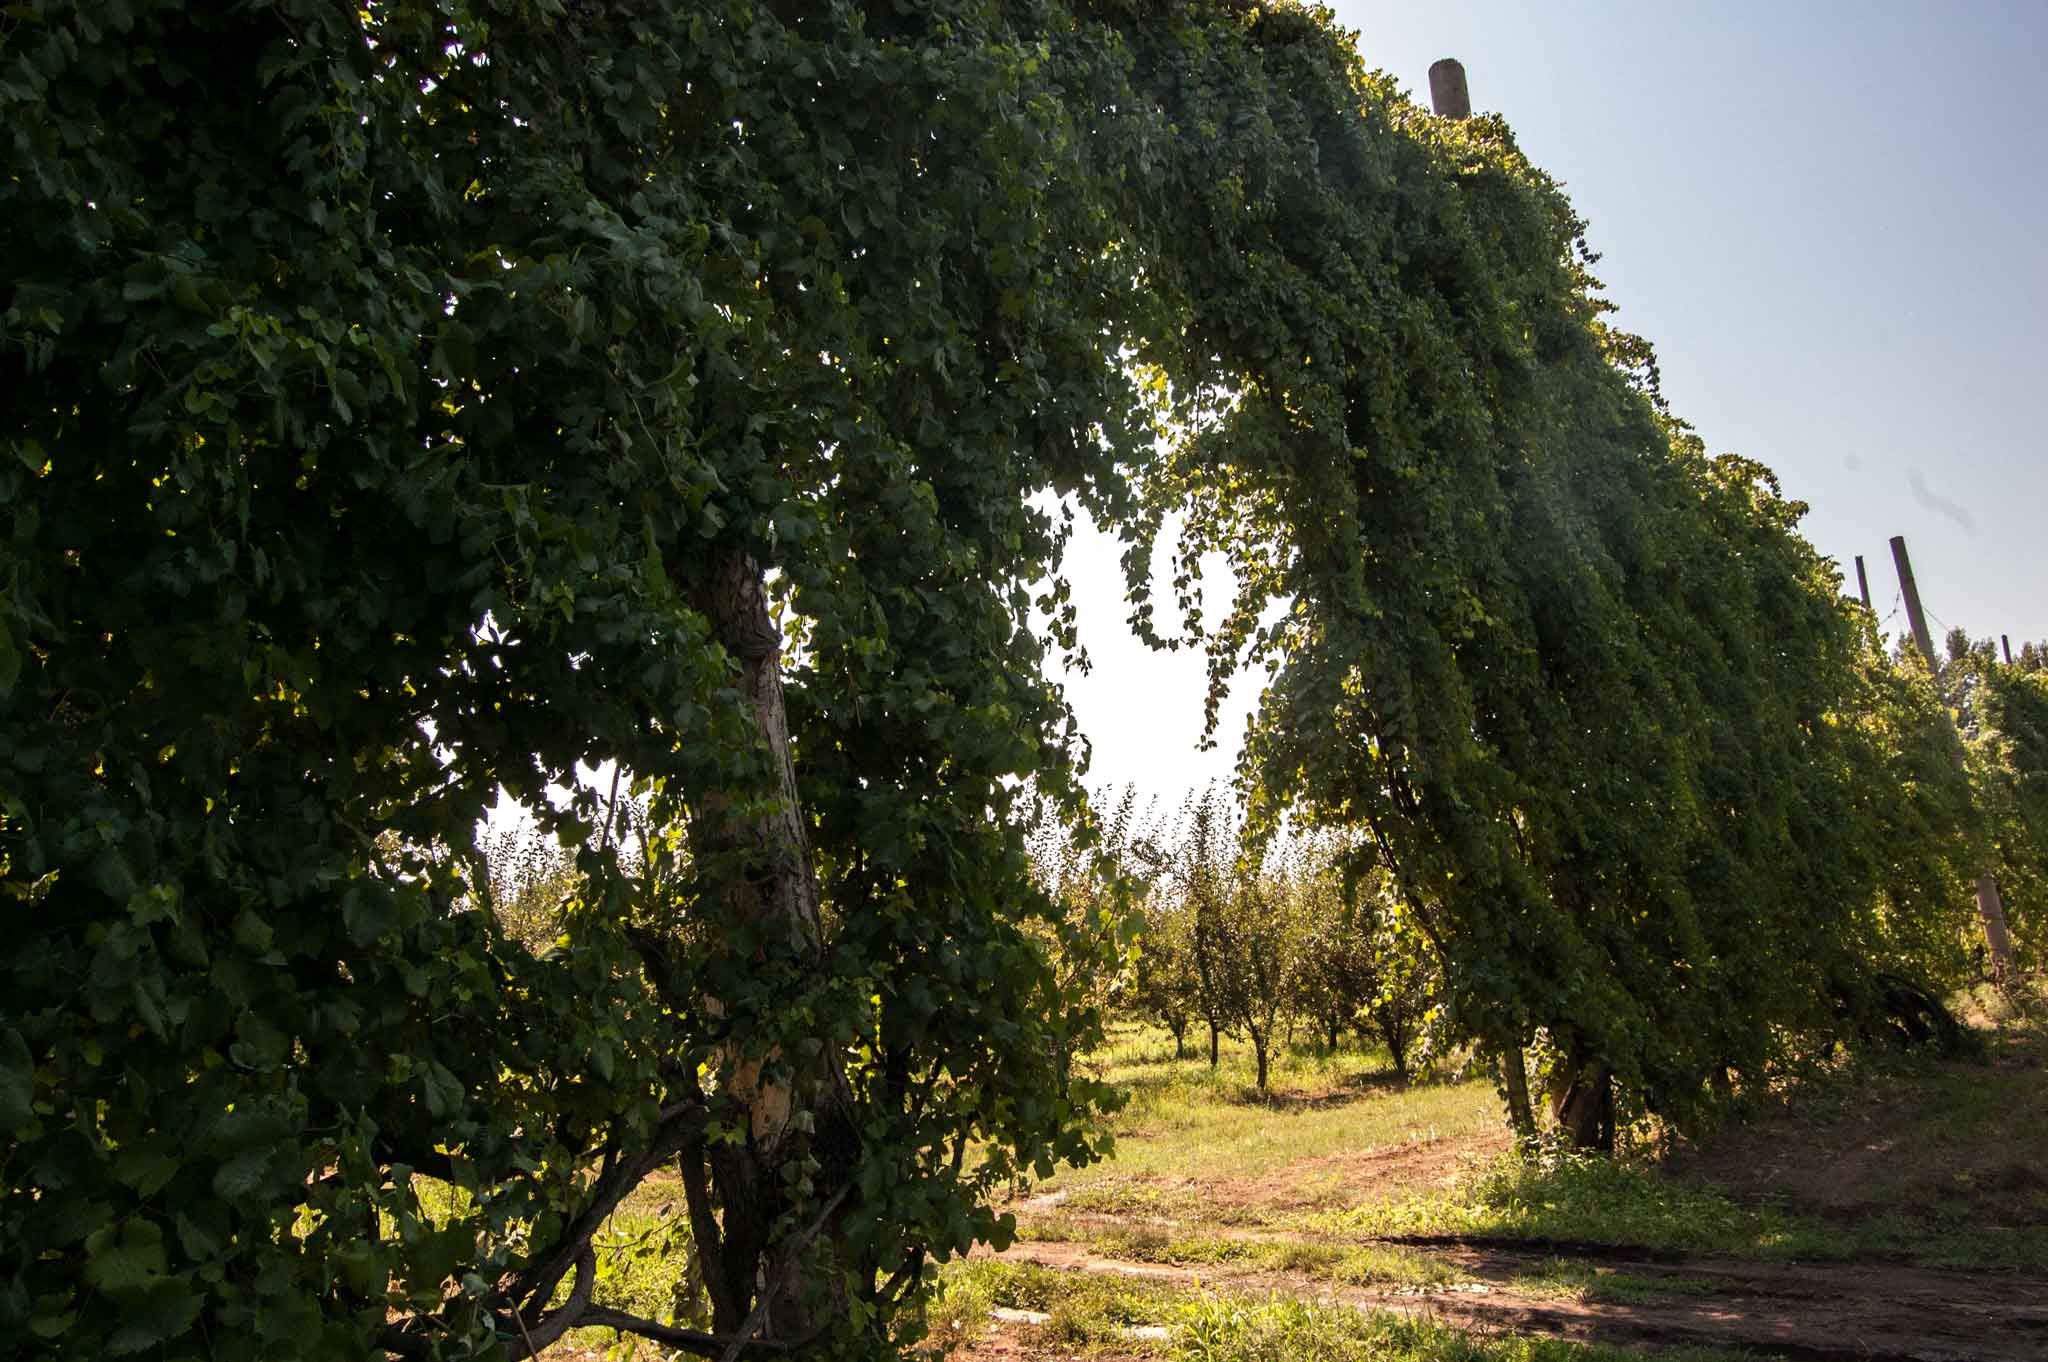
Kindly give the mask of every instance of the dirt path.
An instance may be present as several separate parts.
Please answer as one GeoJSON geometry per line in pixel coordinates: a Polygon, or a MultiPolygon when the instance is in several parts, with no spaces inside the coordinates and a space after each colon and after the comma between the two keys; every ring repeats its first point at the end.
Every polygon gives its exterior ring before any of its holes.
{"type": "Polygon", "coordinates": [[[1462,1327],[1539,1334],[1577,1341],[1653,1347],[1690,1345],[1763,1352],[1809,1362],[2037,1362],[2048,1357],[2048,1280],[2009,1274],[1953,1272],[1876,1263],[1778,1264],[1722,1259],[1654,1260],[1619,1251],[1553,1245],[1535,1253],[1487,1244],[1387,1240],[1390,1245],[1424,1248],[1471,1279],[1470,1284],[1441,1288],[1361,1288],[1332,1283],[1299,1273],[1247,1270],[1215,1265],[1192,1268],[1122,1260],[1097,1254],[1084,1243],[1018,1243],[1002,1257],[1068,1271],[1117,1274],[1167,1283],[1277,1292],[1326,1303],[1428,1315],[1462,1327]],[[1546,1261],[1558,1258],[1651,1282],[1654,1299],[1637,1303],[1525,1294],[1508,1283],[1540,1273],[1546,1261]]]}

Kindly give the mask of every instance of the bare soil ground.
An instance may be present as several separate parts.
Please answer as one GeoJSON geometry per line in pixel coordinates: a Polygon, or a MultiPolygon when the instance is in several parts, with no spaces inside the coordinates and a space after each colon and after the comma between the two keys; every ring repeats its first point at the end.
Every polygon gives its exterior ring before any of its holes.
{"type": "Polygon", "coordinates": [[[1306,1159],[1260,1177],[1240,1182],[1220,1182],[1203,1190],[1220,1206],[1273,1212],[1351,1202],[1364,1195],[1382,1195],[1390,1188],[1417,1190],[1448,1186],[1466,1169],[1505,1150],[1512,1141],[1505,1127],[1453,1138],[1415,1142],[1306,1159]]]}
{"type": "MultiPolygon", "coordinates": [[[[1394,1145],[1306,1158],[1249,1177],[1146,1178],[1140,1182],[1198,1202],[1205,1210],[1204,1220],[1229,1225],[1240,1211],[1267,1216],[1293,1211],[1347,1205],[1394,1190],[1416,1191],[1449,1186],[1461,1173],[1507,1149],[1512,1141],[1505,1127],[1438,1139],[1408,1141],[1394,1145]]],[[[1057,1191],[1019,1199],[1009,1208],[1023,1217],[1060,1210],[1067,1202],[1069,1193],[1057,1191]]],[[[1129,1214],[1118,1217],[1118,1224],[1148,1223],[1151,1217],[1129,1214]]]]}

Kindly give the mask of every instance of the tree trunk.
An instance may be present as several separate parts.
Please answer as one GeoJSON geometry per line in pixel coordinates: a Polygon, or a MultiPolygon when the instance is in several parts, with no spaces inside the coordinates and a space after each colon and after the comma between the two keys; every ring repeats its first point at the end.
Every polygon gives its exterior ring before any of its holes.
{"type": "Polygon", "coordinates": [[[1521,1045],[1518,1041],[1504,1046],[1500,1053],[1503,1085],[1506,1096],[1511,1124],[1518,1138],[1527,1141],[1536,1136],[1536,1124],[1530,1097],[1526,1064],[1521,1045]]]}
{"type": "Polygon", "coordinates": [[[1198,905],[1195,916],[1195,940],[1196,960],[1204,1011],[1210,1034],[1210,1063],[1212,1070],[1218,1066],[1219,1044],[1217,995],[1212,976],[1208,919],[1205,910],[1198,905]]]}
{"type": "Polygon", "coordinates": [[[1341,1016],[1332,1013],[1327,1022],[1327,1048],[1330,1055],[1334,1056],[1338,1047],[1342,1023],[1341,1016]]]}
{"type": "Polygon", "coordinates": [[[1611,1071],[1603,1064],[1574,1061],[1558,1088],[1552,1107],[1553,1116],[1574,1147],[1612,1153],[1614,1148],[1616,1113],[1611,1071]]]}
{"type": "Polygon", "coordinates": [[[1179,1060],[1185,1058],[1185,1035],[1187,1028],[1186,1022],[1182,1023],[1171,1028],[1175,1043],[1175,1059],[1179,1060]]]}
{"type": "Polygon", "coordinates": [[[1268,1087],[1268,1049],[1269,1031],[1255,1030],[1250,1033],[1255,1052],[1257,1090],[1262,1095],[1266,1094],[1268,1087]]]}
{"type": "Polygon", "coordinates": [[[1995,876],[1985,872],[1975,881],[1976,904],[1990,954],[1992,978],[2003,989],[2011,983],[2014,972],[2014,958],[2008,926],[1995,876]]]}
{"type": "MultiPolygon", "coordinates": [[[[781,944],[800,959],[818,961],[824,948],[820,898],[796,786],[780,668],[781,637],[768,608],[762,572],[751,555],[734,551],[721,560],[703,601],[716,639],[741,665],[741,684],[770,764],[772,802],[768,806],[721,789],[704,794],[693,810],[690,832],[697,862],[720,876],[725,922],[781,944]]],[[[807,1110],[819,1130],[851,1131],[852,1100],[842,1071],[828,1063],[798,1075],[794,1086],[765,1077],[763,1068],[780,1060],[780,1053],[748,1046],[745,1018],[736,1018],[733,1040],[721,1059],[723,1093],[749,1114],[745,1140],[713,1143],[704,1152],[720,1213],[719,1234],[698,1239],[716,1246],[718,1261],[705,1263],[706,1275],[718,1274],[713,1331],[730,1335],[747,1328],[766,1340],[808,1334],[818,1322],[801,1301],[801,1281],[784,1280],[770,1259],[769,1230],[788,1207],[780,1168],[810,1140],[792,1136],[795,1113],[807,1110]]],[[[706,998],[703,1005],[716,1017],[728,1011],[721,1000],[706,998]]]]}

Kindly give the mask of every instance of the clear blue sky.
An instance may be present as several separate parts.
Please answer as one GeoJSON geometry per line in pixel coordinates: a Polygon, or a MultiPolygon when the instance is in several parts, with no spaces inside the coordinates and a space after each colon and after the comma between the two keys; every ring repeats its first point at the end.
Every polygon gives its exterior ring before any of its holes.
{"type": "MultiPolygon", "coordinates": [[[[1505,113],[1530,158],[1562,181],[1589,229],[1618,322],[1657,345],[1667,398],[1716,451],[1735,450],[1775,468],[1789,494],[1812,503],[1806,534],[1853,581],[1853,555],[1865,555],[1878,614],[1903,630],[1887,540],[1904,533],[1938,639],[1945,625],[2020,641],[2048,638],[2048,460],[2039,411],[2048,393],[2048,195],[2041,158],[2048,127],[2048,3],[1904,3],[1656,4],[1350,0],[1335,7],[1366,58],[1426,103],[1429,63],[1453,55],[1466,65],[1475,109],[1505,113]]],[[[1151,659],[1124,638],[1111,553],[1084,540],[1073,564],[1095,676],[1071,681],[1071,696],[1098,752],[1090,783],[1133,781],[1163,794],[1228,770],[1228,760],[1190,755],[1199,728],[1200,674],[1192,659],[1151,659]]],[[[1223,737],[1233,750],[1242,719],[1235,715],[1223,737]]]]}

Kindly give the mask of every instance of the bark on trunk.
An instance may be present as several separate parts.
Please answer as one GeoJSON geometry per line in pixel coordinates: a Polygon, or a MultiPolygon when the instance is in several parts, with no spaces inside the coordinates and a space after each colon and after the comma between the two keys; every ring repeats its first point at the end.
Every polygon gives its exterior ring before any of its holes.
{"type": "MultiPolygon", "coordinates": [[[[781,636],[770,613],[761,569],[749,553],[731,552],[720,561],[703,600],[715,637],[740,664],[742,687],[770,765],[772,801],[767,807],[715,790],[694,808],[690,834],[699,866],[718,866],[724,873],[723,904],[727,923],[783,945],[799,959],[817,961],[824,947],[820,899],[796,785],[780,667],[781,636]]],[[[714,1332],[731,1335],[747,1328],[766,1340],[802,1337],[816,1326],[815,1311],[803,1303],[801,1285],[771,1260],[770,1230],[788,1208],[780,1169],[792,1146],[793,1115],[809,1110],[817,1126],[850,1125],[851,1097],[836,1066],[798,1075],[794,1085],[766,1076],[780,1053],[748,1046],[745,1034],[737,1034],[723,1060],[722,1090],[748,1113],[748,1138],[742,1143],[716,1143],[702,1150],[720,1211],[715,1263],[706,1255],[706,1277],[714,1276],[714,1332]]],[[[707,998],[704,1005],[715,1015],[726,1014],[721,1001],[707,998]]]]}
{"type": "Polygon", "coordinates": [[[1612,1153],[1614,1148],[1616,1111],[1611,1071],[1599,1063],[1575,1063],[1565,1075],[1556,1092],[1552,1107],[1554,1119],[1576,1148],[1612,1153]]]}
{"type": "Polygon", "coordinates": [[[2002,987],[2008,982],[2014,971],[2013,953],[2007,922],[1995,876],[1985,872],[1975,882],[1976,903],[1990,955],[1993,979],[2002,987]]]}
{"type": "Polygon", "coordinates": [[[705,799],[691,830],[698,848],[711,855],[744,865],[750,873],[734,879],[726,888],[725,901],[735,920],[754,926],[781,926],[793,950],[814,955],[823,947],[820,901],[795,779],[780,666],[781,636],[768,607],[762,572],[750,554],[735,552],[722,559],[706,597],[715,638],[741,663],[743,691],[771,762],[775,801],[771,811],[752,818],[735,810],[729,797],[716,793],[705,799]]]}
{"type": "Polygon", "coordinates": [[[1503,1047],[1500,1055],[1503,1079],[1511,1124],[1518,1138],[1524,1140],[1533,1139],[1537,1131],[1529,1090],[1526,1062],[1520,1043],[1516,1042],[1503,1047]]]}

